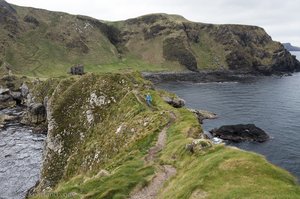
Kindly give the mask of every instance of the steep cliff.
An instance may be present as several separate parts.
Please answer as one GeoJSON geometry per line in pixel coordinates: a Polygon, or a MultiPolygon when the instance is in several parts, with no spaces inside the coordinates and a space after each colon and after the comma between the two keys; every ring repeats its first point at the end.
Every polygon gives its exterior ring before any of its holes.
{"type": "Polygon", "coordinates": [[[0,62],[10,66],[13,72],[24,74],[44,76],[65,76],[70,66],[80,63],[84,64],[88,71],[101,72],[131,68],[143,71],[181,71],[188,70],[192,71],[205,70],[228,70],[257,73],[269,74],[277,72],[292,72],[300,70],[300,63],[278,42],[274,42],[268,34],[260,27],[241,25],[218,25],[199,23],[189,21],[180,16],[163,14],[153,14],[117,22],[107,22],[83,16],[76,16],[58,12],[52,12],[40,9],[28,8],[11,5],[1,0],[0,7],[0,62]]]}
{"type": "Polygon", "coordinates": [[[173,94],[162,91],[153,90],[150,83],[142,79],[140,74],[110,74],[98,75],[90,74],[77,78],[48,80],[35,86],[32,93],[41,93],[35,100],[41,100],[48,95],[48,132],[41,179],[30,198],[139,198],[140,195],[158,198],[238,198],[246,197],[255,198],[263,196],[271,198],[296,198],[300,193],[300,189],[295,180],[289,173],[267,162],[262,156],[221,145],[213,145],[209,140],[203,139],[201,127],[193,113],[184,108],[173,108],[162,99],[165,95],[174,98],[173,94]],[[147,93],[151,93],[153,100],[151,106],[147,106],[144,97],[147,93]]]}

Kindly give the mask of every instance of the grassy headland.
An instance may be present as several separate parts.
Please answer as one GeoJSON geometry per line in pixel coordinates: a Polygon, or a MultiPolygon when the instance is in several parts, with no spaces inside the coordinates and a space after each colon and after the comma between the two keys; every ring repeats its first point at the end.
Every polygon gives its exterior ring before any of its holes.
{"type": "Polygon", "coordinates": [[[149,185],[158,172],[161,165],[171,165],[177,170],[176,175],[167,180],[158,193],[157,198],[282,198],[298,198],[300,193],[300,188],[295,179],[286,171],[267,162],[263,156],[222,145],[213,145],[207,140],[200,139],[199,143],[192,154],[185,146],[201,138],[202,129],[193,113],[184,108],[176,109],[167,104],[162,100],[161,96],[170,95],[166,92],[153,90],[151,84],[143,79],[137,74],[128,74],[111,74],[97,75],[89,74],[83,77],[61,80],[53,85],[57,85],[51,95],[51,118],[50,122],[53,126],[49,129],[47,153],[43,168],[41,182],[36,189],[36,195],[30,198],[128,198],[133,192],[149,185]],[[152,162],[145,161],[148,151],[155,143],[161,130],[167,126],[167,143],[152,162]],[[144,97],[149,91],[154,99],[152,107],[148,107],[144,101],[144,97]],[[102,99],[101,104],[90,106],[97,101],[90,100],[93,93],[102,99]],[[95,119],[90,124],[87,116],[88,110],[91,110],[95,119]],[[175,115],[172,121],[171,114],[175,115]]]}

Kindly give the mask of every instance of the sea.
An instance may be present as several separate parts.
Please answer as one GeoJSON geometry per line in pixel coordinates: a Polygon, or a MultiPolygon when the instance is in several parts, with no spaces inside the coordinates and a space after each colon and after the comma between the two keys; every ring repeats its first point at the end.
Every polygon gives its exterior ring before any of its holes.
{"type": "MultiPolygon", "coordinates": [[[[300,73],[296,73],[291,76],[256,77],[253,79],[241,82],[209,83],[194,83],[180,82],[162,83],[157,86],[177,94],[186,101],[186,106],[195,109],[204,109],[216,113],[219,117],[214,120],[205,120],[203,126],[206,131],[225,125],[238,124],[242,123],[246,124],[251,123],[263,129],[271,136],[270,140],[263,143],[246,142],[240,143],[231,143],[229,144],[245,150],[256,152],[265,156],[270,162],[287,170],[300,180],[300,73]]],[[[300,52],[290,52],[293,54],[300,60],[300,52]]]]}

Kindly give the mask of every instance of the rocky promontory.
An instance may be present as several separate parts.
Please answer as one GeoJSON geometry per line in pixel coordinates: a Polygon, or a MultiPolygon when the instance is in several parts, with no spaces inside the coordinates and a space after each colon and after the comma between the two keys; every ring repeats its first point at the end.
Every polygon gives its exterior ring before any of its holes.
{"type": "Polygon", "coordinates": [[[203,135],[203,130],[195,114],[200,113],[201,117],[212,118],[216,115],[202,111],[193,111],[175,106],[170,100],[180,101],[178,97],[165,91],[155,90],[150,82],[143,80],[140,74],[130,73],[128,74],[87,74],[81,77],[57,78],[38,82],[32,87],[30,94],[37,104],[31,108],[43,114],[42,104],[46,104],[48,131],[45,147],[42,172],[38,184],[28,192],[28,198],[40,198],[40,196],[60,196],[86,198],[113,198],[117,197],[126,198],[132,197],[138,193],[150,192],[159,198],[179,198],[199,196],[199,191],[192,186],[200,181],[206,186],[216,185],[216,189],[206,189],[204,193],[220,199],[219,190],[223,188],[223,183],[219,184],[216,182],[225,182],[229,185],[225,192],[226,196],[236,195],[241,196],[246,188],[251,191],[247,195],[256,197],[257,186],[263,187],[263,195],[275,197],[282,193],[294,196],[300,193],[295,180],[291,175],[279,168],[268,163],[262,156],[221,145],[215,145],[203,135]],[[153,100],[150,105],[146,103],[145,98],[149,93],[153,100]],[[253,184],[253,180],[257,180],[257,175],[265,177],[253,184]],[[245,180],[242,186],[235,182],[245,180]],[[208,177],[212,181],[205,181],[208,177]]]}

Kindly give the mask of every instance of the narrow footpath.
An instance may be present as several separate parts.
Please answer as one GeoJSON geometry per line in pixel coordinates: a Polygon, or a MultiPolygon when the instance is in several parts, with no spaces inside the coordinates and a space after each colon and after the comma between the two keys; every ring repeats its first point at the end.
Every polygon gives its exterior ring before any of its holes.
{"type": "MultiPolygon", "coordinates": [[[[164,183],[170,178],[176,174],[176,170],[173,166],[169,165],[163,165],[159,166],[156,174],[151,181],[148,186],[145,187],[137,191],[133,192],[131,196],[130,195],[130,199],[153,199],[157,198],[157,196],[164,183]]],[[[170,113],[171,118],[169,122],[162,130],[158,135],[158,139],[155,146],[151,147],[148,152],[147,156],[145,158],[145,163],[149,163],[155,160],[158,153],[165,147],[167,139],[167,131],[171,124],[175,121],[176,117],[174,113],[170,113]]]]}

